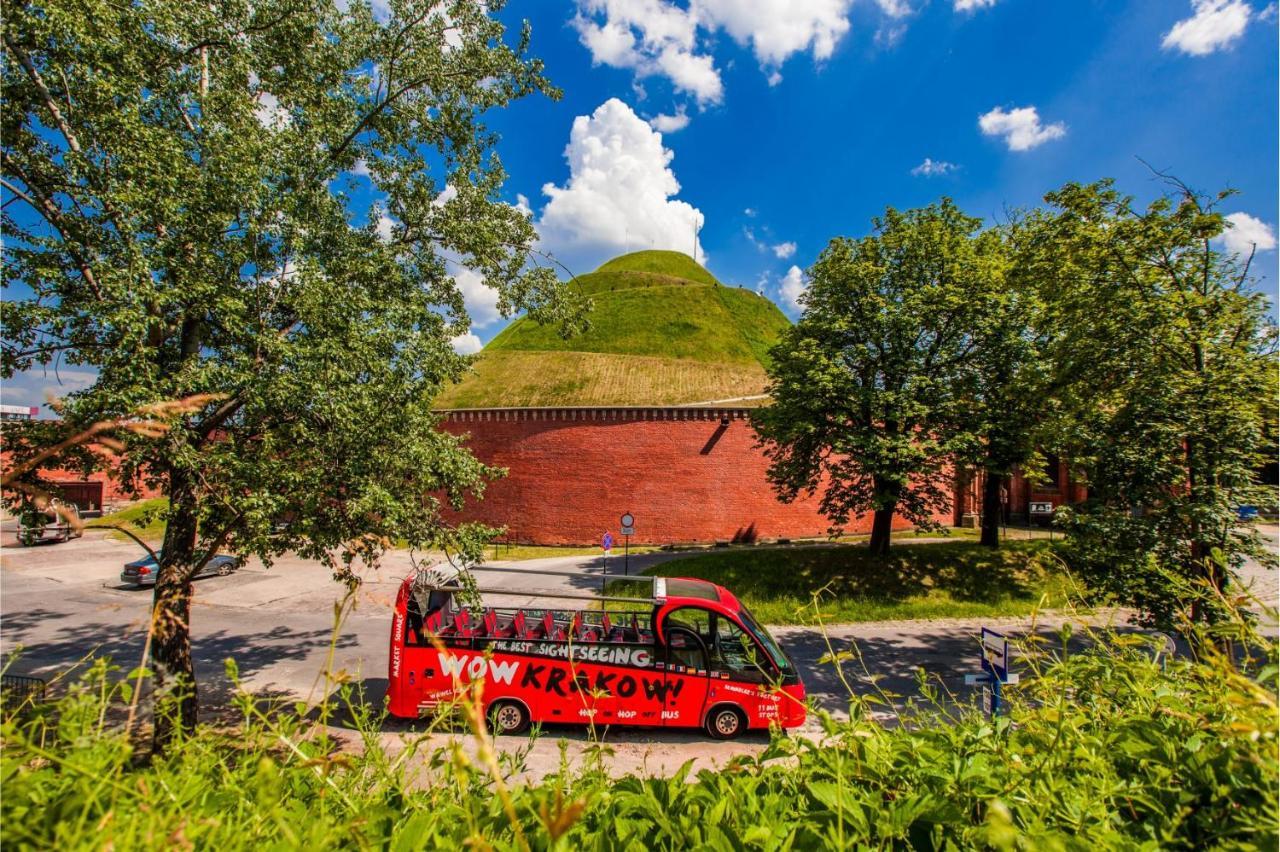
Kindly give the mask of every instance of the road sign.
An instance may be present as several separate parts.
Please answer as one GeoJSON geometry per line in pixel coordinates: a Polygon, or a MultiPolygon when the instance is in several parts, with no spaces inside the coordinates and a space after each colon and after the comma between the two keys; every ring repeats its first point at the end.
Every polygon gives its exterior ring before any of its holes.
{"type": "Polygon", "coordinates": [[[621,529],[621,534],[625,536],[630,536],[634,534],[634,526],[623,526],[621,529]]]}
{"type": "Polygon", "coordinates": [[[607,552],[612,549],[614,539],[611,533],[607,532],[603,536],[601,545],[603,550],[607,552]]]}
{"type": "Polygon", "coordinates": [[[1030,505],[1030,514],[1053,514],[1054,510],[1052,502],[1032,502],[1030,505]]]}
{"type": "Polygon", "coordinates": [[[620,519],[621,526],[625,528],[634,526],[634,516],[629,512],[625,512],[620,519]]]}
{"type": "Polygon", "coordinates": [[[1008,639],[1001,634],[984,627],[981,634],[982,656],[981,664],[983,671],[988,672],[996,679],[1008,682],[1008,639]]]}

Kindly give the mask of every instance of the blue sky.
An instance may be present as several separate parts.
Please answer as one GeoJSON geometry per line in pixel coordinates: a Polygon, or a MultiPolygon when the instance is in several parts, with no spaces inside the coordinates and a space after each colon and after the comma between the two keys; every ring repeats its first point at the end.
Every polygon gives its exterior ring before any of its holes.
{"type": "MultiPolygon", "coordinates": [[[[970,213],[998,222],[1007,209],[1030,206],[1064,182],[1114,177],[1121,189],[1146,202],[1162,189],[1138,157],[1208,193],[1230,186],[1241,192],[1221,208],[1236,221],[1231,247],[1257,243],[1259,287],[1274,296],[1277,279],[1277,20],[1275,4],[1250,0],[680,0],[541,0],[513,3],[501,13],[515,31],[524,17],[533,23],[533,47],[564,99],[528,98],[488,118],[503,137],[498,150],[510,175],[506,200],[527,206],[542,235],[542,246],[579,274],[626,250],[654,247],[692,252],[695,222],[701,225],[698,255],[724,283],[760,289],[794,318],[804,270],[834,235],[864,235],[885,206],[918,207],[948,194],[970,213]]],[[[474,325],[455,345],[472,352],[507,324],[495,311],[495,297],[473,274],[457,270],[474,325]]],[[[5,402],[39,404],[48,390],[59,396],[93,380],[91,369],[22,376],[4,388],[5,402]]],[[[353,218],[362,222],[376,199],[356,194],[353,218]]]]}
{"type": "MultiPolygon", "coordinates": [[[[1121,189],[1145,201],[1162,189],[1138,157],[1207,192],[1230,186],[1240,191],[1222,210],[1247,215],[1235,233],[1264,245],[1256,263],[1264,290],[1274,293],[1277,277],[1277,31],[1275,6],[1240,0],[1121,2],[1082,0],[848,0],[673,3],[588,1],[513,5],[504,16],[531,18],[534,48],[565,95],[559,103],[528,99],[492,119],[505,136],[499,150],[511,175],[510,190],[527,198],[548,246],[576,271],[587,271],[622,250],[650,246],[691,251],[693,211],[678,206],[665,210],[668,219],[690,224],[660,228],[661,204],[636,205],[634,186],[615,203],[587,185],[576,193],[566,153],[575,119],[589,122],[584,137],[607,151],[589,164],[609,171],[608,138],[637,139],[627,117],[685,116],[688,125],[659,136],[680,190],[664,200],[698,210],[704,222],[699,241],[710,268],[723,282],[762,289],[792,315],[798,275],[833,235],[863,235],[886,205],[911,208],[950,194],[967,211],[996,222],[1007,209],[1038,204],[1044,193],[1066,182],[1115,177],[1121,189]],[[578,196],[573,206],[548,212],[547,183],[578,196]],[[618,212],[635,217],[622,241],[601,224],[618,212]],[[705,60],[699,68],[670,60],[672,55],[705,60]],[[685,70],[710,67],[719,83],[685,70]],[[585,119],[616,98],[599,121],[585,119]]],[[[473,330],[485,341],[505,324],[495,318],[473,330]]],[[[654,164],[651,184],[660,185],[661,164],[654,164]]]]}

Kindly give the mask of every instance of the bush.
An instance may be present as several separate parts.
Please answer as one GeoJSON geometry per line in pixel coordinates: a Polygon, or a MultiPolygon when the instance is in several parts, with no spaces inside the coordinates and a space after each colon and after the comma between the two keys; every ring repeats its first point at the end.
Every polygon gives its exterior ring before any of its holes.
{"type": "Polygon", "coordinates": [[[497,757],[481,738],[478,757],[469,760],[460,749],[426,751],[424,737],[410,738],[403,750],[382,745],[376,713],[353,702],[361,748],[342,750],[322,725],[239,698],[240,722],[230,729],[204,726],[163,755],[143,756],[109,720],[129,694],[102,660],[56,704],[6,717],[3,724],[3,823],[11,847],[218,848],[453,848],[469,842],[482,848],[603,849],[886,847],[1040,849],[1275,848],[1277,832],[1276,646],[1257,639],[1244,665],[1210,651],[1208,658],[1164,660],[1151,637],[1102,633],[1081,653],[1033,649],[1022,687],[1011,691],[1009,715],[991,720],[924,687],[924,700],[908,706],[898,725],[881,726],[867,712],[886,697],[852,697],[848,723],[821,717],[820,736],[776,737],[763,755],[689,777],[687,768],[672,778],[611,777],[599,758],[527,786],[507,787],[520,756],[497,757]]]}

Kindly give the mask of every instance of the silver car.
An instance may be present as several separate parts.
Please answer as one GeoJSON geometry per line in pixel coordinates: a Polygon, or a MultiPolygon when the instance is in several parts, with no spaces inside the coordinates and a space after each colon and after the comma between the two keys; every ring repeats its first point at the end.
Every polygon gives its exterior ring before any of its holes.
{"type": "MultiPolygon", "coordinates": [[[[141,587],[155,584],[158,573],[158,563],[154,557],[149,555],[126,564],[120,578],[122,583],[141,587]]],[[[226,576],[239,569],[243,562],[242,558],[227,554],[217,554],[210,558],[195,576],[196,578],[214,575],[226,576]]],[[[157,551],[157,555],[161,555],[162,551],[157,551]]]]}

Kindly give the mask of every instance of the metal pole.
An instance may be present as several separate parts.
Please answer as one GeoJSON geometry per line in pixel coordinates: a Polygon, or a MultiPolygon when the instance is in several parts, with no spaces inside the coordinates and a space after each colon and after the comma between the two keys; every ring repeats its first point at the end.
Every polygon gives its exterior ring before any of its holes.
{"type": "Polygon", "coordinates": [[[629,535],[624,536],[624,576],[629,576],[629,535]]]}

